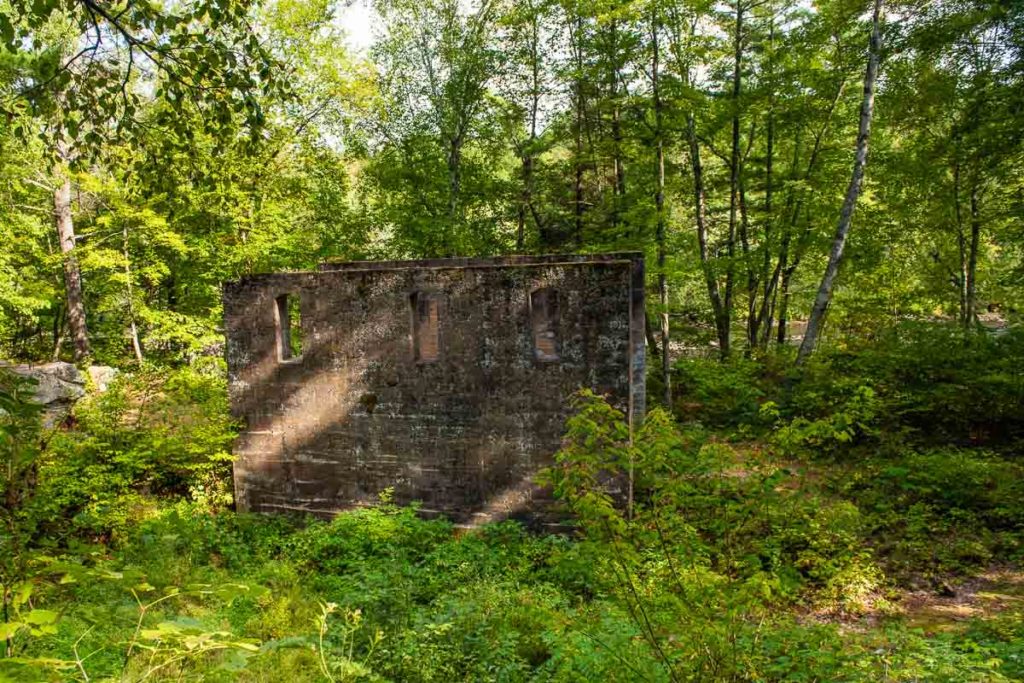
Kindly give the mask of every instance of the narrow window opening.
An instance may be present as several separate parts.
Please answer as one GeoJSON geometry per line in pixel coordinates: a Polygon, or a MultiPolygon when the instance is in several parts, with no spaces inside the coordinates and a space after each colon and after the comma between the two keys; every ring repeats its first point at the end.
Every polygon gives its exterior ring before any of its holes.
{"type": "Polygon", "coordinates": [[[433,295],[421,292],[416,292],[410,297],[413,321],[413,354],[415,362],[426,363],[437,361],[439,357],[439,310],[438,299],[433,295]]]}
{"type": "Polygon", "coordinates": [[[298,295],[290,294],[282,294],[276,298],[276,312],[278,356],[280,361],[296,360],[302,356],[302,333],[300,299],[298,295]]]}
{"type": "Polygon", "coordinates": [[[541,288],[532,292],[530,298],[531,325],[533,333],[535,358],[542,362],[553,362],[559,360],[559,343],[558,336],[559,306],[558,291],[551,288],[541,288]]]}

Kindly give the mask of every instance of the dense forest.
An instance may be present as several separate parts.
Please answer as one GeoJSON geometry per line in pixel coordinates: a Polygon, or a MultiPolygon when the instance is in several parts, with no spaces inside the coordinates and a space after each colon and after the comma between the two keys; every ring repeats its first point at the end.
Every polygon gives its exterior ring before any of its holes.
{"type": "Polygon", "coordinates": [[[322,0],[174,0],[0,0],[0,269],[0,680],[1000,681],[1024,679],[1024,329],[1024,5],[1014,0],[374,0],[372,27],[350,25],[351,6],[322,0]],[[539,536],[510,521],[467,532],[392,502],[325,520],[233,513],[230,448],[237,428],[227,409],[221,283],[254,273],[313,269],[321,260],[626,251],[646,254],[649,417],[635,427],[600,397],[581,392],[554,467],[541,475],[575,523],[571,533],[539,536]],[[108,387],[94,386],[58,421],[41,413],[34,383],[9,369],[56,361],[118,368],[108,387]],[[602,482],[626,470],[636,477],[636,505],[623,510],[602,482]],[[367,49],[353,47],[350,30],[371,31],[367,49]]]}

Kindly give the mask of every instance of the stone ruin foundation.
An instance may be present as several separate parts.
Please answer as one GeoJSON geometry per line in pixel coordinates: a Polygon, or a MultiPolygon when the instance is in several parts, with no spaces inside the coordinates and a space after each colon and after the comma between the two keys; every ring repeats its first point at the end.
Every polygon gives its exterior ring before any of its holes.
{"type": "Polygon", "coordinates": [[[388,489],[397,503],[420,502],[422,514],[442,514],[463,525],[514,517],[538,526],[551,521],[546,493],[533,482],[537,470],[550,464],[560,444],[573,392],[585,386],[605,395],[634,421],[644,412],[644,260],[638,252],[591,255],[524,256],[323,264],[318,272],[292,272],[250,276],[224,285],[223,296],[231,406],[244,428],[235,444],[235,495],[239,510],[306,512],[322,516],[374,502],[388,489]]]}

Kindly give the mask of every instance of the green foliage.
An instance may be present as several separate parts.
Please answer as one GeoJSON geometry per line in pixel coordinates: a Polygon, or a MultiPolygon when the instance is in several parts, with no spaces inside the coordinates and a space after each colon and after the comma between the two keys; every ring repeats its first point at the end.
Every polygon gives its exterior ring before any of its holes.
{"type": "Polygon", "coordinates": [[[834,486],[867,513],[872,536],[887,559],[890,572],[905,580],[920,577],[930,581],[950,572],[968,572],[985,566],[999,556],[1016,559],[1021,557],[1024,522],[1020,507],[1022,469],[1021,464],[984,451],[948,448],[906,452],[867,459],[853,467],[848,465],[836,471],[834,486]]]}
{"type": "MultiPolygon", "coordinates": [[[[40,407],[31,400],[35,381],[23,377],[0,367],[0,476],[0,596],[6,616],[9,603],[17,613],[23,606],[32,587],[25,582],[31,540],[39,520],[25,512],[25,504],[35,496],[35,473],[40,457],[40,407]]],[[[0,627],[13,628],[0,623],[0,627]]]]}
{"type": "MultiPolygon", "coordinates": [[[[772,436],[773,441],[785,454],[814,454],[824,456],[841,453],[855,443],[878,433],[875,423],[879,416],[881,406],[872,387],[863,385],[856,388],[848,399],[832,409],[826,417],[814,419],[798,416],[781,426],[772,436]]],[[[776,414],[776,405],[767,403],[763,407],[763,415],[776,414]]]]}
{"type": "MultiPolygon", "coordinates": [[[[99,157],[106,147],[108,127],[116,126],[118,133],[131,134],[141,125],[146,104],[135,86],[145,62],[157,71],[154,94],[172,107],[152,123],[169,128],[169,137],[189,138],[190,129],[178,126],[183,111],[203,111],[206,130],[228,138],[244,127],[256,138],[266,118],[256,95],[283,94],[287,86],[272,55],[249,29],[248,3],[189,1],[171,9],[156,5],[138,5],[118,9],[104,4],[68,5],[53,0],[11,1],[0,7],[0,49],[20,57],[18,77],[2,82],[6,109],[49,119],[52,124],[37,132],[51,146],[55,160],[68,161],[99,157]],[[99,50],[105,55],[101,61],[94,58],[99,50]]],[[[20,122],[13,130],[24,141],[35,136],[34,126],[20,122]]]]}
{"type": "Polygon", "coordinates": [[[699,421],[712,427],[735,427],[743,423],[751,423],[755,421],[764,396],[762,368],[758,363],[745,359],[733,359],[726,363],[714,363],[698,359],[685,359],[677,362],[673,370],[673,384],[676,394],[676,404],[675,409],[681,418],[699,421]]]}
{"type": "Polygon", "coordinates": [[[107,393],[83,400],[66,426],[42,431],[26,385],[0,368],[0,678],[19,680],[971,681],[1021,679],[1024,633],[1017,601],[936,634],[910,628],[901,595],[947,587],[993,564],[1019,564],[1024,556],[1020,447],[1024,440],[1024,334],[1016,328],[1024,259],[1020,224],[1022,13],[1014,3],[937,3],[901,8],[900,22],[889,21],[868,178],[820,354],[797,372],[785,337],[809,306],[846,182],[854,143],[866,26],[861,5],[828,1],[813,4],[464,2],[379,1],[380,38],[364,59],[345,52],[338,7],[330,2],[189,0],[169,4],[0,0],[0,281],[0,354],[34,362],[72,354],[64,269],[81,274],[93,358],[128,370],[107,393]],[[664,279],[673,343],[707,355],[715,317],[719,346],[745,326],[744,359],[679,361],[673,368],[674,403],[630,430],[621,413],[593,394],[581,393],[547,482],[575,523],[573,534],[538,537],[509,522],[466,531],[389,503],[323,520],[229,514],[228,452],[232,433],[220,355],[220,284],[248,273],[313,268],[323,259],[568,250],[630,249],[648,253],[651,277],[664,279]],[[76,235],[57,244],[51,217],[69,207],[76,235]],[[56,206],[54,189],[72,184],[72,206],[56,206]]]}
{"type": "Polygon", "coordinates": [[[61,531],[59,520],[66,517],[77,531],[103,535],[124,532],[140,509],[152,504],[143,494],[155,496],[186,496],[218,508],[229,504],[230,444],[235,431],[227,409],[226,385],[218,361],[174,370],[147,368],[118,377],[106,392],[90,396],[74,407],[78,429],[54,433],[39,463],[39,488],[32,502],[30,514],[47,523],[49,534],[61,531]]]}
{"type": "MultiPolygon", "coordinates": [[[[1019,467],[1008,460],[966,451],[910,454],[901,468],[889,457],[860,466],[830,460],[812,477],[800,463],[781,468],[764,452],[740,451],[701,430],[680,429],[664,411],[653,410],[631,439],[622,415],[594,394],[581,393],[555,465],[546,476],[577,519],[576,537],[533,535],[511,522],[465,532],[391,504],[385,491],[380,505],[339,515],[332,520],[212,512],[206,500],[153,503],[135,510],[108,546],[85,546],[76,540],[32,560],[27,580],[8,586],[12,657],[0,658],[0,674],[14,680],[199,677],[211,680],[511,680],[767,680],[1009,680],[1016,676],[1022,627],[1017,613],[964,625],[955,633],[929,637],[902,624],[890,599],[903,562],[925,569],[929,561],[905,551],[926,540],[936,547],[980,529],[1009,541],[1019,529],[1019,467]],[[884,620],[871,628],[842,629],[827,620],[865,615],[884,620]],[[943,538],[931,526],[913,527],[924,509],[930,522],[951,525],[943,538]],[[632,472],[633,508],[625,506],[632,472]]],[[[165,382],[212,401],[221,389],[188,374],[165,382]]],[[[108,436],[111,423],[83,419],[75,431],[108,436]]],[[[146,464],[128,491],[152,486],[159,471],[146,464]]],[[[113,391],[110,406],[125,400],[126,386],[146,387],[138,378],[113,391]]],[[[965,559],[937,569],[968,570],[965,559]]],[[[43,486],[53,470],[40,470],[43,486]]]]}
{"type": "Polygon", "coordinates": [[[949,441],[966,444],[1012,442],[1024,435],[1024,373],[1018,361],[1024,351],[1024,333],[1016,328],[1001,334],[964,334],[948,325],[902,325],[887,331],[874,343],[859,344],[847,351],[837,351],[824,361],[822,371],[848,378],[860,377],[874,387],[882,399],[889,423],[904,425],[921,438],[939,443],[949,441]]]}
{"type": "Polygon", "coordinates": [[[673,380],[677,390],[676,412],[681,418],[719,427],[729,427],[739,436],[763,433],[769,428],[778,447],[792,454],[844,455],[854,448],[895,440],[1013,448],[1024,432],[1024,374],[1017,359],[1024,353],[1024,335],[1015,328],[1000,334],[967,334],[953,324],[916,323],[880,330],[876,337],[824,351],[812,363],[798,371],[785,368],[786,356],[769,356],[760,361],[736,360],[723,364],[694,358],[677,363],[673,380]]]}

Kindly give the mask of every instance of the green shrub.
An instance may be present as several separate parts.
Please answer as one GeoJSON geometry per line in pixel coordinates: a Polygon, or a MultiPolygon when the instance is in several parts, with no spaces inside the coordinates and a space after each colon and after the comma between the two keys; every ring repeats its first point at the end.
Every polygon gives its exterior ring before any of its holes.
{"type": "Polygon", "coordinates": [[[202,499],[216,508],[230,504],[230,445],[235,433],[229,413],[222,362],[172,370],[148,368],[119,377],[105,393],[90,395],[74,407],[74,428],[55,431],[39,464],[39,493],[35,498],[33,515],[55,521],[47,527],[51,536],[61,533],[56,520],[70,519],[75,529],[95,536],[122,535],[152,502],[152,497],[183,496],[202,499]]]}
{"type": "Polygon", "coordinates": [[[872,387],[878,395],[885,412],[886,426],[889,430],[910,429],[917,438],[933,442],[954,442],[964,444],[1011,444],[1024,437],[1024,363],[1024,329],[1014,329],[1000,335],[983,332],[967,334],[952,324],[905,324],[883,331],[873,340],[840,350],[827,351],[815,360],[816,369],[803,378],[804,385],[827,394],[836,383],[858,381],[872,387]]]}
{"type": "Polygon", "coordinates": [[[755,360],[737,358],[724,363],[708,359],[684,359],[674,367],[675,414],[685,421],[698,421],[706,425],[751,434],[766,426],[791,426],[784,438],[791,449],[844,451],[869,437],[967,445],[990,445],[1011,450],[1024,436],[1024,332],[1019,328],[997,335],[986,332],[966,333],[958,325],[931,323],[903,323],[842,347],[824,348],[802,369],[794,369],[787,349],[755,360]]]}
{"type": "Polygon", "coordinates": [[[762,384],[764,368],[757,362],[745,359],[735,359],[722,363],[706,359],[695,358],[679,360],[673,368],[674,409],[678,416],[687,421],[698,421],[708,426],[721,427],[735,427],[742,424],[754,423],[758,416],[760,404],[766,394],[762,384]]]}

